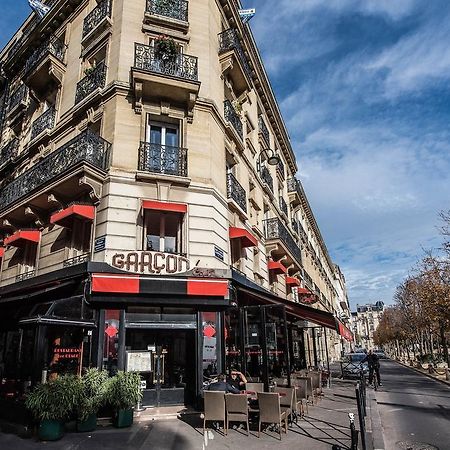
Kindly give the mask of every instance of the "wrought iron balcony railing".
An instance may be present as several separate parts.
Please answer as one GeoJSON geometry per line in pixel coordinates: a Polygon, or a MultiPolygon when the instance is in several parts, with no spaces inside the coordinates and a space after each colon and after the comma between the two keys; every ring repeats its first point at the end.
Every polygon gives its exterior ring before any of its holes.
{"type": "Polygon", "coordinates": [[[179,78],[192,81],[198,81],[198,61],[197,57],[192,56],[185,54],[178,54],[174,57],[169,57],[159,56],[153,47],[143,44],[135,43],[135,50],[134,67],[145,71],[179,78]]]}
{"type": "Polygon", "coordinates": [[[53,128],[55,122],[56,112],[53,107],[48,109],[42,114],[32,123],[31,130],[31,135],[30,139],[31,141],[39,135],[45,130],[49,130],[53,128]]]}
{"type": "Polygon", "coordinates": [[[88,74],[82,79],[77,83],[75,99],[75,104],[79,103],[82,100],[98,88],[103,88],[106,83],[106,79],[107,67],[102,61],[88,74]]]}
{"type": "Polygon", "coordinates": [[[285,174],[285,170],[284,163],[283,163],[280,158],[279,160],[276,167],[277,167],[277,170],[284,179],[285,174]]]}
{"type": "Polygon", "coordinates": [[[63,175],[76,166],[81,164],[86,163],[99,169],[106,171],[109,166],[109,154],[111,144],[93,132],[88,129],[71,140],[50,154],[35,165],[8,184],[0,193],[0,210],[3,210],[19,200],[45,185],[46,183],[63,175]]]}
{"type": "Polygon", "coordinates": [[[103,0],[98,3],[96,7],[86,16],[83,23],[83,27],[82,38],[84,39],[92,30],[96,28],[105,17],[111,17],[112,5],[112,0],[103,0]]]}
{"type": "Polygon", "coordinates": [[[283,197],[279,197],[279,205],[282,212],[287,216],[288,216],[288,207],[283,197]]]}
{"type": "Polygon", "coordinates": [[[299,224],[297,220],[293,219],[292,218],[291,225],[292,229],[298,234],[299,234],[299,224]]]}
{"type": "Polygon", "coordinates": [[[18,138],[14,138],[14,139],[8,142],[0,151],[0,169],[4,166],[9,162],[16,156],[18,148],[19,142],[18,138]]]}
{"type": "Polygon", "coordinates": [[[270,173],[268,168],[266,166],[262,165],[260,169],[260,174],[261,178],[266,185],[268,186],[272,193],[273,193],[274,188],[273,187],[273,179],[270,173]]]}
{"type": "Polygon", "coordinates": [[[246,213],[247,211],[246,191],[241,185],[232,173],[227,173],[227,198],[234,200],[239,207],[246,213]]]}
{"type": "Polygon", "coordinates": [[[280,219],[276,218],[273,218],[264,220],[264,226],[265,238],[268,240],[275,239],[279,239],[283,243],[287,250],[296,261],[301,265],[301,251],[294,239],[288,230],[281,221],[280,219]]]}
{"type": "Polygon", "coordinates": [[[271,145],[270,144],[270,134],[268,129],[262,116],[260,115],[258,119],[258,124],[259,132],[263,137],[263,138],[266,142],[267,146],[271,145]]]}
{"type": "Polygon", "coordinates": [[[63,261],[63,263],[62,263],[64,268],[70,267],[87,262],[90,260],[90,254],[86,253],[87,254],[82,254],[72,258],[63,261]]]}
{"type": "Polygon", "coordinates": [[[8,111],[11,111],[22,102],[25,101],[28,95],[28,88],[26,85],[22,84],[19,88],[14,91],[10,97],[8,107],[8,111]]]}
{"type": "Polygon", "coordinates": [[[184,0],[147,0],[147,5],[146,10],[149,14],[162,16],[186,22],[188,21],[188,1],[184,0]]]}
{"type": "Polygon", "coordinates": [[[187,149],[185,148],[168,146],[154,143],[141,142],[139,152],[139,158],[138,167],[140,171],[185,177],[188,177],[187,149]]]}
{"type": "Polygon", "coordinates": [[[20,274],[15,277],[15,281],[18,282],[19,282],[32,278],[36,276],[36,270],[33,269],[33,270],[28,271],[20,274]]]}
{"type": "Polygon", "coordinates": [[[27,60],[25,64],[25,72],[29,72],[35,68],[39,63],[42,59],[48,55],[52,55],[63,63],[66,49],[66,45],[59,39],[54,36],[52,36],[36,49],[27,60]]]}
{"type": "Polygon", "coordinates": [[[312,291],[314,290],[313,285],[314,284],[311,277],[309,275],[304,269],[303,271],[303,277],[306,287],[312,291]]]}
{"type": "Polygon", "coordinates": [[[239,40],[238,34],[236,30],[232,28],[227,30],[226,30],[219,34],[219,55],[227,51],[234,49],[237,53],[244,70],[249,78],[251,79],[251,70],[243,49],[239,40]]]}
{"type": "Polygon", "coordinates": [[[243,127],[242,122],[239,115],[234,108],[232,104],[229,100],[225,100],[224,103],[224,114],[225,120],[229,122],[233,127],[241,139],[243,139],[243,127]]]}

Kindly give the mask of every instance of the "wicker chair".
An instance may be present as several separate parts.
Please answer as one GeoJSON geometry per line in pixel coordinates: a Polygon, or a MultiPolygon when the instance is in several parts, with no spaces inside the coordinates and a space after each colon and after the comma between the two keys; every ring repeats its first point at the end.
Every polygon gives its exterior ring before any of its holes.
{"type": "Polygon", "coordinates": [[[286,412],[289,419],[293,420],[293,415],[295,411],[295,388],[291,387],[292,388],[284,387],[275,387],[274,392],[280,394],[280,407],[282,412],[286,412]]]}
{"type": "Polygon", "coordinates": [[[309,412],[308,409],[308,402],[314,403],[314,397],[312,385],[312,378],[308,376],[303,376],[305,377],[297,377],[294,382],[296,386],[300,388],[301,392],[301,397],[306,399],[307,410],[307,414],[309,412]]]}
{"type": "Polygon", "coordinates": [[[282,425],[283,420],[285,427],[285,431],[287,434],[288,426],[288,416],[287,411],[282,412],[280,404],[280,397],[278,393],[267,393],[259,392],[258,395],[259,410],[260,412],[259,416],[258,437],[260,437],[261,427],[262,423],[272,424],[276,424],[279,428],[279,435],[281,441],[282,425]]]}
{"type": "Polygon", "coordinates": [[[247,435],[249,435],[249,415],[248,404],[246,395],[230,394],[225,394],[226,412],[226,429],[229,429],[229,422],[232,421],[241,422],[245,422],[247,427],[247,435]]]}
{"type": "Polygon", "coordinates": [[[226,409],[225,408],[225,393],[222,391],[204,391],[204,415],[203,430],[203,434],[205,433],[206,425],[206,421],[224,422],[224,434],[227,435],[226,409]]]}
{"type": "Polygon", "coordinates": [[[248,383],[246,383],[245,388],[247,391],[257,392],[256,393],[260,392],[264,392],[264,383],[256,382],[258,383],[250,382],[248,383]]]}
{"type": "Polygon", "coordinates": [[[308,401],[309,397],[308,390],[308,378],[296,378],[292,380],[292,384],[295,388],[295,399],[296,413],[300,414],[301,417],[304,416],[305,408],[304,404],[305,403],[306,407],[306,412],[309,413],[308,406],[308,401]]]}

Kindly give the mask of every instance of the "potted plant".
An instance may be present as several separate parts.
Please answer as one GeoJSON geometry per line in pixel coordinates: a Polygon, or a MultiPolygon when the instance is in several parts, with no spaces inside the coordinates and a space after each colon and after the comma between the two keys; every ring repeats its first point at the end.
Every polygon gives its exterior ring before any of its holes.
{"type": "Polygon", "coordinates": [[[159,35],[155,40],[155,57],[166,61],[170,61],[175,59],[178,53],[177,45],[174,40],[165,35],[159,35]]]}
{"type": "Polygon", "coordinates": [[[41,440],[51,441],[60,439],[64,433],[64,420],[72,415],[75,409],[77,401],[79,389],[79,380],[77,376],[71,375],[64,375],[44,384],[39,384],[33,389],[27,397],[25,403],[26,407],[31,411],[33,415],[39,422],[38,435],[41,440]]]}
{"type": "Polygon", "coordinates": [[[105,400],[108,380],[108,375],[105,371],[99,370],[95,368],[91,368],[86,371],[80,379],[78,398],[76,407],[77,415],[77,431],[80,432],[95,431],[97,424],[97,413],[102,404],[105,400]]]}
{"type": "Polygon", "coordinates": [[[106,394],[107,402],[114,408],[113,423],[115,427],[128,427],[132,425],[133,421],[133,408],[142,397],[141,380],[139,373],[133,372],[127,372],[119,371],[116,375],[109,380],[106,394]]]}

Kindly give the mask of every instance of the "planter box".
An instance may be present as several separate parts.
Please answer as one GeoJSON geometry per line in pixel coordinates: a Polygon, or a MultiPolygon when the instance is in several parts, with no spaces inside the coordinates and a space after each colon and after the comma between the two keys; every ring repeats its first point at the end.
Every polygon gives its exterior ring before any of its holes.
{"type": "Polygon", "coordinates": [[[61,421],[51,420],[44,420],[40,422],[38,432],[39,439],[45,441],[52,441],[59,440],[64,434],[64,425],[61,421]]]}
{"type": "Polygon", "coordinates": [[[118,410],[114,416],[113,421],[113,425],[118,428],[126,427],[130,427],[133,423],[133,409],[124,410],[123,409],[119,410],[118,410]]]}
{"type": "Polygon", "coordinates": [[[96,414],[92,414],[84,421],[77,421],[77,431],[80,432],[89,432],[94,431],[97,427],[97,418],[96,414]]]}

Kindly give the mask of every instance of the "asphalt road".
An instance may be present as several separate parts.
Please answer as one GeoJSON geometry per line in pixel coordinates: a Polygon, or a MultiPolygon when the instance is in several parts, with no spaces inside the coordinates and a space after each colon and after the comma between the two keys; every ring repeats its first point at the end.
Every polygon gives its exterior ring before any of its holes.
{"type": "Polygon", "coordinates": [[[408,449],[413,450],[450,450],[450,386],[434,380],[390,360],[382,360],[381,365],[381,376],[383,384],[376,393],[377,402],[383,429],[386,450],[408,449]]]}

